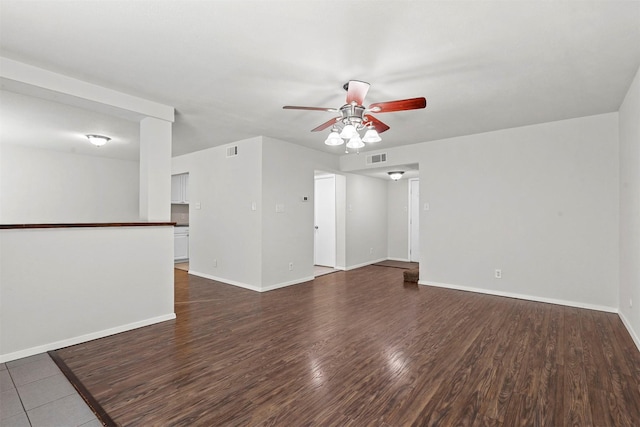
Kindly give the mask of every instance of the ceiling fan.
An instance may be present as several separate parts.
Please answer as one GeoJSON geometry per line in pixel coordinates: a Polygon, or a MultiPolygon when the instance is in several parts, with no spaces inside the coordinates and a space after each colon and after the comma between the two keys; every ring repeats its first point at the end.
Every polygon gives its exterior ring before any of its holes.
{"type": "Polygon", "coordinates": [[[343,144],[347,140],[346,148],[358,150],[365,146],[365,142],[377,142],[381,141],[379,134],[389,129],[388,125],[371,115],[371,113],[382,113],[426,108],[426,99],[423,97],[376,103],[371,104],[368,108],[363,107],[364,99],[371,84],[362,81],[351,80],[342,86],[347,91],[346,104],[339,108],[308,107],[300,106],[284,106],[283,109],[291,109],[332,112],[341,114],[331,119],[310,131],[315,132],[331,127],[331,131],[324,143],[331,146],[337,146],[343,144]],[[366,134],[361,138],[358,131],[366,129],[366,134]]]}

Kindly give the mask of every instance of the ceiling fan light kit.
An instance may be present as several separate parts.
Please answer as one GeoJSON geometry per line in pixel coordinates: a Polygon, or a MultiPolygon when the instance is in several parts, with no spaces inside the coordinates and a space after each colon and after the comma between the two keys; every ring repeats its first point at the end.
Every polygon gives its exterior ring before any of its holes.
{"type": "Polygon", "coordinates": [[[292,109],[341,113],[338,117],[333,118],[313,129],[312,133],[331,127],[331,131],[325,142],[326,146],[340,146],[347,140],[346,149],[347,154],[351,148],[357,152],[368,143],[374,143],[382,140],[379,134],[387,131],[390,127],[370,114],[426,108],[426,101],[424,97],[378,103],[371,104],[367,109],[362,105],[369,88],[369,83],[355,80],[351,80],[343,86],[347,91],[346,104],[338,109],[332,108],[293,106],[284,106],[283,109],[292,109]],[[364,136],[360,137],[359,131],[366,130],[364,136]]]}
{"type": "Polygon", "coordinates": [[[381,138],[378,133],[372,125],[367,128],[367,130],[362,138],[363,142],[369,143],[380,142],[381,138]]]}
{"type": "Polygon", "coordinates": [[[358,150],[363,147],[365,146],[365,144],[359,136],[360,135],[357,135],[351,138],[350,138],[346,145],[347,148],[355,149],[358,150]]]}
{"type": "Polygon", "coordinates": [[[345,142],[344,141],[341,137],[338,131],[338,129],[334,128],[329,135],[325,141],[325,144],[331,146],[336,146],[341,145],[345,142]]]}

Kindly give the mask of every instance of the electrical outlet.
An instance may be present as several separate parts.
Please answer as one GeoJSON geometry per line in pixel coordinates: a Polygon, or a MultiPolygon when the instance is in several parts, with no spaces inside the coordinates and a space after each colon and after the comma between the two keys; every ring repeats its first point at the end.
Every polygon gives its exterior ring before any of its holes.
{"type": "Polygon", "coordinates": [[[633,307],[633,303],[632,299],[629,299],[629,307],[631,308],[633,307]]]}
{"type": "Polygon", "coordinates": [[[294,265],[293,262],[290,262],[289,265],[289,271],[292,271],[294,269],[294,265]]]}
{"type": "Polygon", "coordinates": [[[374,252],[374,248],[372,248],[374,247],[370,248],[370,254],[372,255],[374,252]]]}
{"type": "Polygon", "coordinates": [[[502,278],[502,274],[501,269],[495,269],[495,277],[496,279],[500,279],[502,278]]]}
{"type": "Polygon", "coordinates": [[[217,267],[217,259],[213,259],[213,267],[217,267]]]}

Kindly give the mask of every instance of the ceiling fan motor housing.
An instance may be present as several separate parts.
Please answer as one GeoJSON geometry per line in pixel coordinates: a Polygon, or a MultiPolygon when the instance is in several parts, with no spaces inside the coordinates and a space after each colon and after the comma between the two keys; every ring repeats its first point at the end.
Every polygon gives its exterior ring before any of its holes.
{"type": "Polygon", "coordinates": [[[360,129],[363,127],[365,107],[354,103],[350,104],[346,104],[339,109],[342,115],[342,122],[346,124],[350,123],[360,129]]]}

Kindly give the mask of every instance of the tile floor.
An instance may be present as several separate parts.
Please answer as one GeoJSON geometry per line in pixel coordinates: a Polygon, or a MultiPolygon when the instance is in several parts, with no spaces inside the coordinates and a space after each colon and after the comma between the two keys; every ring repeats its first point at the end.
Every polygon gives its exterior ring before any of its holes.
{"type": "MultiPolygon", "coordinates": [[[[314,277],[316,277],[327,274],[335,272],[340,270],[329,267],[315,265],[314,268],[314,277]]],[[[187,262],[179,262],[181,263],[176,263],[174,264],[174,268],[186,271],[189,271],[189,263],[187,262]]]]}
{"type": "Polygon", "coordinates": [[[174,268],[180,269],[181,270],[188,271],[189,269],[189,262],[181,262],[177,263],[174,263],[174,268]]]}
{"type": "Polygon", "coordinates": [[[19,426],[69,427],[73,426],[94,427],[102,426],[102,424],[62,373],[47,353],[43,353],[29,357],[0,364],[0,426],[4,427],[19,426]]]}
{"type": "Polygon", "coordinates": [[[314,277],[316,277],[335,272],[340,270],[329,267],[314,265],[314,277]]]}

